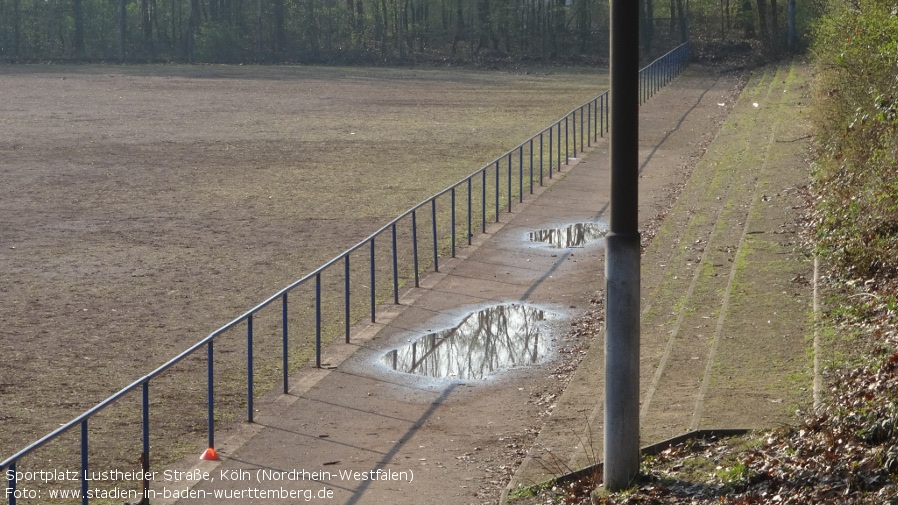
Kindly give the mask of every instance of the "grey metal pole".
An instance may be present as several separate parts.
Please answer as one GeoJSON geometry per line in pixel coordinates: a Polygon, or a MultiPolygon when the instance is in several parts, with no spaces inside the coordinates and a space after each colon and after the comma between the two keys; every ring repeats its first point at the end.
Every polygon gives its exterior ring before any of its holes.
{"type": "Polygon", "coordinates": [[[611,204],[610,231],[606,237],[606,305],[605,368],[604,484],[610,492],[626,489],[639,470],[639,377],[640,235],[638,229],[638,173],[639,43],[637,2],[629,0],[611,0],[611,130],[610,149],[611,171],[611,204]]]}

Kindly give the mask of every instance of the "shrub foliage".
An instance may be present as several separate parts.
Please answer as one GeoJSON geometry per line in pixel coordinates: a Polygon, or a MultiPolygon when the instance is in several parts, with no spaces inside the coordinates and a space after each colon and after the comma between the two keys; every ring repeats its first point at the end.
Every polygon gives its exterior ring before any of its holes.
{"type": "Polygon", "coordinates": [[[818,24],[813,48],[818,66],[815,90],[819,145],[822,151],[815,176],[817,195],[817,236],[820,249],[855,278],[882,276],[894,279],[898,273],[898,137],[898,8],[889,0],[832,0],[827,13],[818,24]]]}

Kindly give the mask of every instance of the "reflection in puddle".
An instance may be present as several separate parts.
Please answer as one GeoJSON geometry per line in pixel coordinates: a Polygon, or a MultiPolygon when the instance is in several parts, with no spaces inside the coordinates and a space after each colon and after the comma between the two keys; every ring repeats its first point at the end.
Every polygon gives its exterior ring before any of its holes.
{"type": "Polygon", "coordinates": [[[493,307],[470,314],[456,327],[423,336],[406,347],[389,352],[381,358],[381,362],[396,371],[432,377],[459,379],[480,379],[500,369],[537,363],[546,353],[549,347],[545,336],[540,334],[538,322],[545,320],[547,316],[544,311],[523,305],[512,304],[493,307]]]}
{"type": "Polygon", "coordinates": [[[548,244],[554,248],[563,248],[582,247],[587,243],[604,237],[608,231],[605,226],[595,223],[577,223],[571,225],[566,228],[552,229],[547,229],[530,232],[530,240],[536,242],[543,242],[548,244]]]}

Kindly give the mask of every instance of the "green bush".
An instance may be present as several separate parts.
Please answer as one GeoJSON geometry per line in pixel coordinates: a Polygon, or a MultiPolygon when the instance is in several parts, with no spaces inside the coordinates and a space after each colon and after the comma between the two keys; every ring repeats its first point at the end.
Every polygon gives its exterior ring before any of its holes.
{"type": "Polygon", "coordinates": [[[898,137],[898,8],[889,0],[859,0],[855,2],[832,1],[816,28],[814,47],[818,70],[815,86],[817,136],[822,154],[815,177],[816,190],[819,195],[816,218],[818,243],[821,249],[856,278],[883,275],[894,278],[898,272],[898,137]]]}

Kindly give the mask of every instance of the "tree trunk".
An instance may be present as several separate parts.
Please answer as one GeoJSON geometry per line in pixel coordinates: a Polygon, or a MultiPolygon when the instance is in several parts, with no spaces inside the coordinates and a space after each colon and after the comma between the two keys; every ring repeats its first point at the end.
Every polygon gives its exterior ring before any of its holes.
{"type": "Polygon", "coordinates": [[[74,35],[74,40],[73,42],[76,58],[83,58],[85,52],[84,29],[83,4],[83,0],[73,0],[74,35]]]}
{"type": "Polygon", "coordinates": [[[358,0],[356,3],[356,32],[359,38],[362,42],[362,47],[366,47],[365,29],[366,25],[365,22],[365,18],[363,2],[362,0],[358,0]]]}
{"type": "Polygon", "coordinates": [[[759,36],[763,47],[769,48],[769,37],[767,15],[767,5],[766,0],[756,0],[758,15],[759,36]]]}
{"type": "Polygon", "coordinates": [[[274,54],[280,54],[284,52],[286,48],[285,17],[286,16],[284,0],[275,0],[273,5],[274,23],[274,39],[273,43],[274,49],[274,54]]]}
{"type": "MultiPolygon", "coordinates": [[[[478,24],[477,29],[479,37],[478,44],[475,51],[478,52],[483,48],[483,46],[494,40],[493,30],[492,28],[491,21],[490,0],[477,0],[477,14],[478,24]]],[[[493,46],[498,45],[494,41],[493,46]]]]}
{"type": "Polygon", "coordinates": [[[552,14],[554,18],[554,25],[552,38],[553,44],[553,51],[552,56],[557,57],[560,53],[564,53],[566,49],[564,42],[564,37],[566,29],[565,22],[565,14],[566,4],[565,0],[556,0],[552,14]]]}
{"type": "Polygon", "coordinates": [[[688,41],[688,30],[686,12],[683,4],[683,0],[676,0],[677,14],[679,26],[680,36],[680,42],[684,43],[688,41]]]}
{"type": "Polygon", "coordinates": [[[451,53],[454,57],[457,53],[457,44],[463,40],[465,23],[464,20],[462,0],[456,0],[456,22],[451,49],[451,53]]]}
{"type": "Polygon", "coordinates": [[[125,59],[126,27],[126,9],[125,0],[119,0],[119,58],[120,62],[124,63],[125,59]]]}
{"type": "Polygon", "coordinates": [[[726,26],[728,32],[732,27],[731,21],[731,17],[730,0],[725,0],[726,8],[725,7],[726,21],[726,26]]]}
{"type": "Polygon", "coordinates": [[[21,24],[20,15],[20,0],[13,0],[13,17],[14,21],[13,34],[13,49],[12,54],[14,58],[17,58],[21,39],[20,22],[21,24]]]}
{"type": "Polygon", "coordinates": [[[653,0],[639,0],[640,31],[640,37],[645,57],[650,59],[652,52],[652,48],[654,32],[654,25],[653,4],[653,0]]]}
{"type": "Polygon", "coordinates": [[[578,40],[579,51],[584,54],[589,50],[590,44],[590,35],[591,19],[589,7],[589,0],[575,0],[577,3],[576,11],[578,40]]]}
{"type": "Polygon", "coordinates": [[[739,16],[743,31],[744,38],[755,38],[755,31],[754,18],[750,0],[742,0],[739,16]]]}
{"type": "Polygon", "coordinates": [[[316,9],[314,0],[306,0],[305,4],[306,10],[306,25],[305,29],[307,41],[307,48],[316,59],[320,53],[319,40],[318,25],[316,17],[316,9]]]}
{"type": "Polygon", "coordinates": [[[150,9],[149,0],[140,0],[140,7],[141,29],[145,54],[151,57],[153,56],[153,45],[152,22],[152,14],[150,9]]]}

